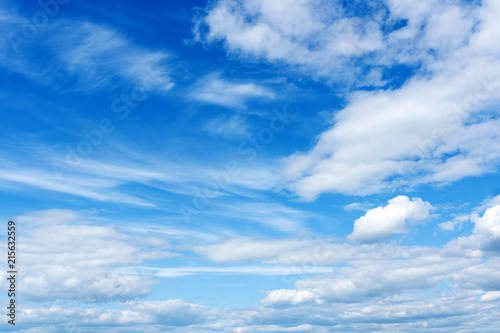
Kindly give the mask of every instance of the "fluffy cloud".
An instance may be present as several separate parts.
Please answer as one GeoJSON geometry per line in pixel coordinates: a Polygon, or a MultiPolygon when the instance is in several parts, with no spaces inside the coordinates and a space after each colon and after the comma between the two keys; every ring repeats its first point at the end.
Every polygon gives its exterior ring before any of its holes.
{"type": "Polygon", "coordinates": [[[433,208],[430,203],[426,202],[419,198],[410,199],[405,196],[397,196],[389,201],[385,207],[379,207],[369,210],[365,215],[354,222],[354,228],[353,232],[349,237],[350,239],[361,242],[372,242],[386,239],[394,235],[407,232],[407,222],[413,223],[428,219],[430,210],[433,208]]]}
{"type": "Polygon", "coordinates": [[[398,5],[390,5],[392,15],[409,20],[408,26],[386,37],[400,41],[387,47],[387,53],[397,55],[396,59],[414,58],[421,63],[421,68],[400,88],[351,93],[345,108],[335,113],[333,126],[320,135],[314,148],[305,153],[295,153],[288,158],[285,169],[289,180],[288,189],[308,200],[313,200],[320,194],[326,192],[336,192],[362,195],[422,183],[441,184],[450,182],[469,176],[475,176],[495,170],[500,161],[498,132],[500,128],[500,123],[494,115],[498,107],[500,92],[500,62],[498,45],[484,42],[499,30],[497,21],[492,21],[491,14],[500,12],[498,4],[494,1],[487,1],[467,14],[456,4],[438,4],[434,1],[419,2],[411,1],[398,5]],[[396,46],[410,36],[416,37],[419,52],[410,52],[396,46]],[[457,18],[453,23],[453,29],[433,29],[448,19],[447,13],[457,18]],[[450,43],[438,43],[444,36],[451,37],[450,43]],[[428,56],[431,49],[436,51],[439,56],[428,56]]]}
{"type": "Polygon", "coordinates": [[[366,4],[316,0],[302,0],[291,3],[286,1],[240,0],[221,0],[216,2],[196,24],[195,33],[198,40],[209,42],[223,41],[229,53],[252,57],[276,63],[284,63],[293,68],[298,68],[307,74],[346,84],[355,82],[359,85],[385,85],[382,70],[396,64],[407,64],[414,67],[424,59],[432,58],[431,53],[444,54],[459,46],[466,41],[475,22],[476,14],[475,8],[461,7],[459,3],[454,1],[445,3],[435,0],[421,1],[373,1],[366,4]]]}
{"type": "Polygon", "coordinates": [[[433,298],[415,294],[403,294],[393,297],[386,297],[378,299],[367,299],[363,301],[354,303],[339,303],[333,302],[326,304],[297,304],[292,307],[284,307],[269,305],[260,309],[253,309],[238,313],[239,317],[238,324],[243,326],[245,324],[254,326],[256,331],[264,330],[274,318],[279,318],[282,327],[293,327],[305,322],[313,326],[311,331],[318,332],[384,332],[396,330],[415,333],[424,331],[445,332],[460,330],[469,331],[472,324],[476,330],[488,332],[494,332],[496,323],[492,324],[491,320],[492,316],[496,318],[498,311],[495,307],[494,302],[477,302],[478,293],[474,291],[448,291],[436,291],[433,298]]]}
{"type": "Polygon", "coordinates": [[[395,1],[371,2],[366,11],[357,9],[358,16],[350,15],[350,5],[312,0],[297,1],[292,4],[282,1],[270,3],[258,0],[226,0],[216,2],[198,24],[198,38],[211,42],[220,40],[224,42],[229,52],[287,64],[305,70],[305,74],[333,79],[339,73],[345,85],[355,81],[370,81],[379,76],[379,85],[384,72],[404,63],[416,73],[401,87],[352,93],[345,108],[334,114],[334,125],[320,135],[314,148],[307,152],[293,154],[286,161],[285,174],[288,179],[287,188],[306,200],[314,200],[320,193],[333,192],[363,195],[383,191],[388,188],[411,186],[421,183],[447,183],[469,176],[474,176],[493,171],[500,161],[498,132],[500,123],[492,113],[498,106],[500,94],[500,73],[499,46],[489,42],[498,36],[498,21],[494,20],[500,9],[495,1],[485,1],[480,5],[455,1],[395,1]]]}
{"type": "Polygon", "coordinates": [[[118,300],[126,300],[139,296],[146,296],[156,281],[150,275],[124,274],[117,272],[120,268],[141,263],[147,260],[171,257],[175,255],[165,250],[169,247],[168,242],[160,242],[152,237],[148,240],[118,232],[110,226],[97,225],[86,220],[81,214],[71,211],[53,209],[18,217],[13,219],[22,225],[23,235],[19,250],[23,257],[19,268],[22,273],[20,283],[23,287],[23,297],[27,300],[76,300],[87,302],[118,300]],[[149,241],[156,245],[153,249],[148,246],[149,241]]]}
{"type": "Polygon", "coordinates": [[[134,302],[123,302],[118,309],[106,310],[94,308],[83,309],[64,307],[57,305],[50,307],[41,307],[26,304],[22,310],[23,320],[22,327],[28,324],[32,328],[48,326],[42,324],[48,322],[53,324],[51,332],[86,332],[86,327],[90,328],[87,332],[106,332],[108,326],[120,327],[120,331],[133,332],[142,331],[145,325],[151,325],[151,329],[157,327],[164,331],[176,330],[176,327],[189,326],[203,323],[204,324],[214,322],[224,314],[224,310],[215,309],[200,305],[176,299],[177,300],[134,302]]]}
{"type": "MultiPolygon", "coordinates": [[[[258,274],[279,274],[296,273],[291,281],[295,281],[295,289],[269,290],[259,306],[235,310],[226,310],[204,306],[180,300],[133,302],[128,301],[112,309],[103,309],[90,307],[78,308],[57,305],[40,307],[34,302],[26,302],[22,310],[23,322],[36,332],[37,326],[47,332],[67,332],[73,329],[96,332],[106,332],[110,326],[119,327],[125,332],[143,331],[146,327],[153,332],[169,331],[176,332],[198,331],[247,332],[313,331],[317,332],[346,331],[383,331],[396,326],[409,332],[418,332],[432,327],[436,332],[446,332],[446,328],[466,328],[470,320],[486,331],[493,331],[494,324],[484,319],[497,315],[494,306],[500,288],[496,258],[486,261],[482,258],[451,257],[433,248],[409,247],[392,244],[339,244],[330,239],[298,239],[260,240],[248,238],[236,238],[209,245],[195,247],[194,251],[217,263],[259,261],[268,265],[224,267],[192,267],[176,270],[188,274],[199,272],[258,274]],[[57,312],[59,321],[51,320],[57,312]],[[53,326],[48,327],[45,323],[50,321],[53,326]]],[[[78,212],[62,210],[50,210],[31,214],[17,219],[26,229],[30,246],[23,248],[25,271],[31,274],[23,281],[25,298],[32,301],[49,299],[48,290],[61,300],[93,301],[96,297],[102,300],[125,299],[148,294],[152,281],[148,273],[157,270],[153,268],[134,273],[132,269],[120,269],[151,258],[156,258],[169,254],[139,246],[149,241],[118,232],[110,227],[92,224],[78,212]],[[47,255],[39,254],[42,247],[53,249],[47,255]],[[49,288],[43,285],[44,280],[53,285],[49,288]],[[56,238],[54,233],[56,229],[61,231],[56,238]]],[[[496,237],[497,202],[493,199],[482,216],[472,215],[477,227],[471,236],[496,237]]],[[[398,196],[381,210],[398,201],[401,208],[414,205],[410,215],[417,219],[424,215],[417,207],[429,209],[430,204],[398,196]]],[[[168,243],[152,240],[155,249],[169,248],[168,243]]],[[[157,277],[169,271],[160,269],[157,277]]]]}
{"type": "MultiPolygon", "coordinates": [[[[376,19],[364,19],[360,17],[347,17],[341,5],[337,3],[318,0],[304,0],[291,2],[281,1],[243,0],[245,1],[224,0],[216,3],[202,20],[198,22],[196,31],[198,39],[210,42],[223,40],[229,52],[246,55],[276,62],[282,62],[299,67],[308,72],[324,77],[341,72],[345,63],[349,57],[360,57],[374,51],[383,49],[385,43],[381,29],[381,22],[376,19]]],[[[341,79],[354,80],[354,73],[344,73],[350,76],[341,79]]],[[[379,14],[384,10],[380,8],[375,10],[379,14]]],[[[358,70],[357,75],[363,75],[358,70]]]]}
{"type": "Polygon", "coordinates": [[[453,240],[444,247],[443,252],[448,255],[457,256],[464,256],[479,257],[489,255],[497,255],[500,251],[500,205],[494,203],[498,203],[499,195],[495,199],[491,200],[491,206],[485,210],[483,216],[481,217],[476,213],[471,214],[471,220],[474,224],[473,234],[469,236],[461,237],[453,240]]]}
{"type": "Polygon", "coordinates": [[[475,224],[474,233],[486,237],[494,239],[500,239],[500,205],[497,205],[486,210],[482,217],[478,217],[477,215],[473,215],[472,220],[475,224]]]}
{"type": "Polygon", "coordinates": [[[296,282],[297,290],[277,290],[269,292],[263,302],[278,305],[291,305],[300,303],[313,302],[320,304],[326,301],[333,302],[349,302],[360,301],[367,298],[385,296],[415,290],[432,288],[440,282],[453,276],[452,274],[457,270],[478,262],[478,260],[471,259],[467,260],[459,259],[450,260],[449,258],[430,255],[402,261],[394,260],[362,261],[352,264],[348,267],[336,269],[334,273],[304,279],[296,282]]]}
{"type": "MultiPolygon", "coordinates": [[[[379,248],[372,248],[371,254],[347,260],[346,266],[335,267],[333,273],[299,279],[295,284],[296,289],[283,289],[268,291],[266,297],[262,299],[262,306],[268,309],[259,311],[261,318],[257,321],[248,317],[248,322],[259,324],[278,318],[292,326],[301,323],[328,325],[341,325],[345,322],[347,326],[337,326],[338,331],[347,330],[360,331],[367,330],[382,331],[388,327],[383,325],[394,325],[409,332],[419,332],[425,327],[435,327],[439,333],[438,327],[466,327],[468,322],[484,322],[478,318],[469,318],[478,308],[485,312],[485,319],[496,314],[495,302],[498,298],[500,288],[497,257],[499,215],[498,196],[477,209],[485,209],[484,214],[472,213],[471,220],[476,225],[471,235],[453,240],[440,250],[435,248],[417,251],[412,247],[408,247],[407,257],[403,257],[396,246],[388,244],[395,252],[392,257],[388,255],[378,257],[379,248]],[[330,314],[338,307],[338,317],[333,318],[326,313],[322,314],[321,309],[327,309],[330,314]],[[433,295],[429,297],[421,291],[428,291],[433,295]],[[314,317],[308,317],[306,313],[313,313],[314,317]],[[410,321],[414,326],[405,326],[410,321]],[[400,258],[394,257],[399,252],[400,258]]],[[[405,197],[397,197],[390,201],[388,205],[371,210],[365,217],[374,211],[381,215],[395,202],[401,204],[398,208],[415,205],[412,209],[402,210],[400,216],[412,216],[416,221],[429,214],[430,204],[415,199],[411,201],[405,197]]],[[[493,330],[489,325],[482,328],[486,331],[493,330]]],[[[359,255],[364,245],[357,247],[359,255]]],[[[377,247],[382,244],[372,244],[377,247]]]]}

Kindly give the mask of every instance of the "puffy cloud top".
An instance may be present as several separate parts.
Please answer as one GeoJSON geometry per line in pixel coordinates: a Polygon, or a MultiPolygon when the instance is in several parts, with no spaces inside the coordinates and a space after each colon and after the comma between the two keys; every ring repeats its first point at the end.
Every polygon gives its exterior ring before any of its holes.
{"type": "Polygon", "coordinates": [[[361,242],[373,242],[383,240],[397,234],[401,234],[407,232],[407,222],[418,222],[427,219],[430,211],[433,207],[430,203],[426,202],[419,198],[414,198],[410,200],[408,197],[400,195],[390,200],[385,207],[378,207],[370,210],[362,217],[355,221],[353,233],[349,237],[350,239],[361,242]]]}

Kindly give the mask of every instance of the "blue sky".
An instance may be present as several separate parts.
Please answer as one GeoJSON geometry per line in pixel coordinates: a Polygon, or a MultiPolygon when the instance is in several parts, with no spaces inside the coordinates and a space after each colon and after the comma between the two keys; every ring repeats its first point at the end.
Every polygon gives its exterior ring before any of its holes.
{"type": "MultiPolygon", "coordinates": [[[[19,314],[15,328],[2,321],[1,331],[18,332],[413,332],[494,332],[498,326],[500,291],[500,135],[500,48],[499,3],[495,1],[382,0],[368,1],[279,0],[150,1],[4,1],[0,6],[0,108],[1,112],[0,181],[0,217],[17,221],[19,230],[19,314]]],[[[0,275],[3,291],[7,288],[5,269],[0,275]]]]}

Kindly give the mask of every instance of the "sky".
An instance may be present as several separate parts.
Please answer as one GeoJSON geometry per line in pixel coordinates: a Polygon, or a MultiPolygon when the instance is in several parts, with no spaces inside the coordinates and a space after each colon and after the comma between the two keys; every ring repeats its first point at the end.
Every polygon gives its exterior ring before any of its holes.
{"type": "MultiPolygon", "coordinates": [[[[500,2],[494,0],[274,0],[148,1],[4,0],[0,5],[0,211],[2,248],[6,249],[8,220],[17,222],[17,317],[15,327],[2,318],[1,333],[214,332],[498,332],[500,320],[500,2]]],[[[6,263],[0,272],[1,304],[9,303],[6,263]]]]}

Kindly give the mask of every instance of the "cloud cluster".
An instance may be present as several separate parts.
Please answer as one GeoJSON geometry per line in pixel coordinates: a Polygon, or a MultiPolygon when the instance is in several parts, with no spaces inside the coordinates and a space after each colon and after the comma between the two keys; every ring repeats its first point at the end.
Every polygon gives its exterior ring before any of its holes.
{"type": "Polygon", "coordinates": [[[20,327],[29,326],[33,329],[46,327],[46,332],[69,332],[74,330],[78,332],[105,332],[108,327],[119,327],[120,331],[131,332],[143,329],[145,325],[151,325],[148,331],[155,332],[163,330],[176,331],[178,327],[187,327],[201,323],[214,322],[223,315],[224,311],[186,302],[178,299],[177,300],[137,302],[133,301],[121,303],[119,309],[103,310],[95,308],[82,309],[65,307],[57,305],[47,308],[31,305],[26,306],[22,311],[24,321],[20,327]],[[53,326],[40,326],[44,322],[49,322],[53,326]]]}
{"type": "MultiPolygon", "coordinates": [[[[314,148],[305,153],[296,153],[289,157],[286,164],[286,172],[290,180],[289,189],[308,200],[313,200],[323,192],[336,192],[362,195],[422,183],[440,184],[447,183],[469,176],[476,176],[495,170],[500,160],[497,153],[500,142],[497,135],[500,124],[496,116],[500,94],[500,63],[497,46],[483,42],[498,30],[498,22],[492,20],[490,14],[500,10],[494,1],[485,1],[483,5],[472,12],[477,14],[475,21],[476,30],[470,24],[448,33],[461,34],[461,43],[435,45],[430,37],[420,39],[422,50],[436,47],[439,57],[421,57],[422,68],[400,88],[351,93],[347,106],[334,115],[334,125],[320,135],[314,148]]],[[[415,21],[418,14],[430,17],[422,27],[425,36],[439,33],[430,22],[445,20],[444,13],[459,13],[461,8],[436,10],[433,6],[422,12],[399,9],[399,15],[407,15],[410,22],[415,21]]],[[[459,28],[462,21],[458,20],[453,24],[459,28]]]]}
{"type": "Polygon", "coordinates": [[[327,302],[357,302],[374,297],[381,297],[413,291],[431,289],[443,280],[450,279],[455,271],[478,263],[478,260],[471,259],[467,260],[459,259],[452,260],[448,258],[430,255],[404,260],[386,260],[353,262],[349,266],[336,269],[335,273],[318,276],[296,281],[297,290],[277,290],[269,292],[263,302],[282,306],[285,305],[289,306],[295,304],[313,302],[320,304],[327,302]]]}
{"type": "MultiPolygon", "coordinates": [[[[119,228],[100,218],[90,218],[82,212],[57,209],[35,212],[14,218],[22,225],[19,245],[22,299],[19,333],[108,332],[424,332],[495,332],[500,326],[498,303],[500,296],[500,195],[469,214],[452,214],[453,219],[437,224],[435,231],[451,233],[470,220],[474,230],[443,245],[409,246],[383,240],[412,231],[411,227],[429,219],[432,211],[439,208],[422,199],[399,195],[378,208],[365,201],[344,206],[346,211],[361,210],[346,241],[316,235],[325,230],[319,227],[299,235],[288,235],[311,226],[313,214],[248,192],[279,187],[281,173],[271,164],[241,163],[238,177],[201,165],[169,162],[134,151],[134,161],[101,155],[86,159],[60,182],[41,160],[1,157],[0,183],[17,189],[19,184],[106,202],[153,206],[153,202],[163,203],[151,219],[155,233],[145,233],[146,223],[120,221],[119,228]],[[228,310],[208,305],[212,300],[157,299],[153,287],[161,280],[168,281],[198,274],[251,277],[272,276],[266,287],[255,290],[260,301],[254,305],[228,310]],[[199,211],[199,221],[219,224],[174,230],[180,215],[172,203],[153,189],[190,197],[200,188],[206,192],[215,179],[227,183],[208,195],[193,198],[207,201],[199,211]],[[175,250],[187,255],[184,261],[176,261],[169,238],[176,238],[175,250]],[[289,238],[276,238],[286,232],[289,238]]],[[[444,184],[466,177],[496,171],[500,160],[500,120],[497,116],[500,98],[500,44],[492,42],[500,39],[500,2],[493,0],[477,2],[426,0],[335,1],[317,0],[219,0],[211,3],[194,28],[199,42],[223,43],[228,53],[246,61],[262,61],[325,82],[345,85],[348,91],[346,106],[332,115],[330,125],[309,151],[297,152],[284,160],[285,188],[309,201],[327,192],[361,195],[416,186],[423,183],[444,184]]],[[[110,27],[81,20],[54,19],[48,32],[29,42],[17,57],[11,57],[8,40],[0,41],[0,65],[43,86],[90,92],[117,87],[119,83],[139,84],[147,71],[158,73],[155,89],[163,92],[172,86],[167,70],[168,54],[139,45],[110,27]],[[45,53],[47,65],[38,56],[45,53]]],[[[208,74],[186,89],[186,96],[203,103],[243,110],[249,101],[275,99],[274,90],[256,82],[230,80],[218,74],[208,74]]],[[[245,119],[238,116],[211,118],[202,129],[212,134],[240,138],[248,135],[245,119]]],[[[22,17],[0,6],[0,28],[9,31],[17,27],[22,17]]],[[[46,153],[44,145],[37,143],[41,155],[61,161],[65,156],[46,153]]],[[[0,286],[5,290],[6,271],[0,272],[0,286]]]]}
{"type": "MultiPolygon", "coordinates": [[[[470,324],[481,325],[481,330],[492,331],[494,326],[488,318],[498,313],[494,302],[499,299],[498,252],[498,235],[499,215],[498,196],[475,210],[470,216],[475,226],[471,235],[454,239],[440,248],[432,247],[402,246],[391,243],[353,245],[346,243],[336,243],[333,239],[325,240],[302,239],[260,240],[247,238],[231,239],[211,245],[195,247],[194,251],[218,263],[258,261],[266,264],[275,263],[292,265],[285,281],[296,278],[295,289],[280,289],[267,291],[259,307],[238,312],[238,319],[235,323],[245,331],[279,331],[289,329],[324,332],[341,331],[383,331],[392,327],[411,332],[432,329],[437,332],[448,332],[450,328],[467,330],[470,324]],[[331,273],[310,275],[309,267],[326,266],[332,269],[331,273]],[[313,326],[298,328],[306,323],[313,326]],[[280,326],[271,328],[278,321],[280,326]]],[[[381,228],[390,234],[374,232],[375,236],[388,236],[403,227],[410,221],[417,222],[428,218],[432,206],[418,198],[410,199],[402,195],[390,200],[387,206],[372,209],[355,222],[355,229],[377,227],[367,221],[381,223],[381,228]]]]}
{"type": "Polygon", "coordinates": [[[156,282],[152,276],[133,274],[123,274],[118,272],[120,268],[139,264],[148,260],[172,257],[176,255],[168,251],[169,244],[166,240],[160,241],[153,236],[146,240],[116,231],[113,227],[94,224],[88,221],[81,214],[71,211],[54,209],[34,213],[14,218],[22,227],[23,232],[21,236],[22,242],[19,247],[19,252],[22,256],[19,269],[22,273],[20,282],[23,292],[23,298],[28,301],[36,300],[41,301],[57,300],[64,301],[98,302],[116,300],[128,300],[140,296],[146,296],[156,282]],[[157,245],[150,249],[146,244],[152,242],[157,245]]]}
{"type": "Polygon", "coordinates": [[[294,153],[285,162],[285,174],[288,179],[287,188],[306,200],[313,200],[322,193],[332,192],[362,195],[423,183],[446,183],[470,176],[475,176],[493,171],[500,161],[498,132],[500,124],[495,115],[500,96],[500,65],[498,45],[490,42],[498,35],[498,21],[493,18],[500,10],[496,1],[484,1],[481,5],[456,1],[370,1],[370,8],[356,8],[356,15],[348,4],[315,0],[267,2],[258,0],[224,0],[216,2],[198,24],[199,39],[209,42],[223,41],[229,53],[254,57],[299,68],[308,76],[319,76],[334,80],[339,73],[343,84],[352,87],[354,81],[372,82],[371,86],[383,85],[382,89],[354,92],[348,95],[347,106],[333,115],[333,126],[321,134],[311,151],[294,153]],[[382,83],[383,73],[393,73],[396,66],[408,66],[405,84],[382,83]]]}
{"type": "Polygon", "coordinates": [[[486,209],[482,217],[479,217],[477,213],[473,213],[470,220],[474,223],[474,227],[472,235],[457,238],[450,242],[444,249],[445,253],[456,256],[481,257],[487,255],[497,255],[500,251],[500,205],[495,205],[486,209]]]}
{"type": "MultiPolygon", "coordinates": [[[[210,42],[223,41],[230,53],[298,66],[303,70],[324,77],[342,73],[343,66],[349,57],[361,57],[375,51],[383,49],[385,44],[381,28],[381,23],[376,20],[345,16],[345,11],[338,2],[315,0],[303,0],[295,2],[251,0],[238,1],[234,0],[217,1],[208,11],[207,15],[197,22],[196,32],[198,40],[210,42]]],[[[342,78],[354,80],[354,74],[363,74],[359,71],[355,73],[343,73],[351,76],[342,78]]],[[[381,15],[382,7],[376,12],[381,15]]]]}
{"type": "MultiPolygon", "coordinates": [[[[202,332],[262,332],[313,331],[317,332],[348,331],[384,331],[391,327],[413,332],[431,329],[437,332],[446,332],[450,327],[464,329],[471,323],[485,331],[491,330],[497,323],[485,319],[495,317],[498,312],[494,305],[500,296],[497,250],[498,240],[499,210],[498,197],[487,202],[470,216],[475,227],[470,236],[456,238],[441,248],[396,245],[392,243],[358,244],[340,243],[332,239],[306,238],[273,239],[235,238],[193,247],[195,253],[217,264],[213,267],[149,267],[140,265],[147,260],[171,257],[170,244],[158,235],[133,235],[118,231],[111,227],[90,222],[79,212],[64,210],[48,210],[17,217],[26,232],[23,238],[23,271],[27,272],[21,281],[26,302],[22,310],[25,325],[56,333],[68,331],[67,321],[83,332],[105,332],[108,327],[120,327],[124,332],[141,330],[183,332],[194,330],[202,332]],[[156,279],[198,274],[228,274],[281,275],[285,282],[294,282],[296,288],[268,290],[258,306],[230,310],[200,305],[181,300],[151,301],[131,301],[131,299],[149,294],[156,279]],[[97,302],[120,300],[124,303],[111,309],[99,308],[91,304],[97,302]],[[254,262],[254,266],[236,265],[225,267],[225,263],[238,264],[254,262]],[[76,301],[87,306],[74,307],[67,301],[76,301]],[[56,302],[50,307],[39,305],[48,300],[56,302]],[[60,321],[49,321],[58,312],[60,321]]],[[[379,220],[383,226],[418,222],[428,217],[432,205],[417,198],[397,196],[385,206],[372,209],[354,223],[366,228],[372,227],[357,222],[379,220]]]]}

